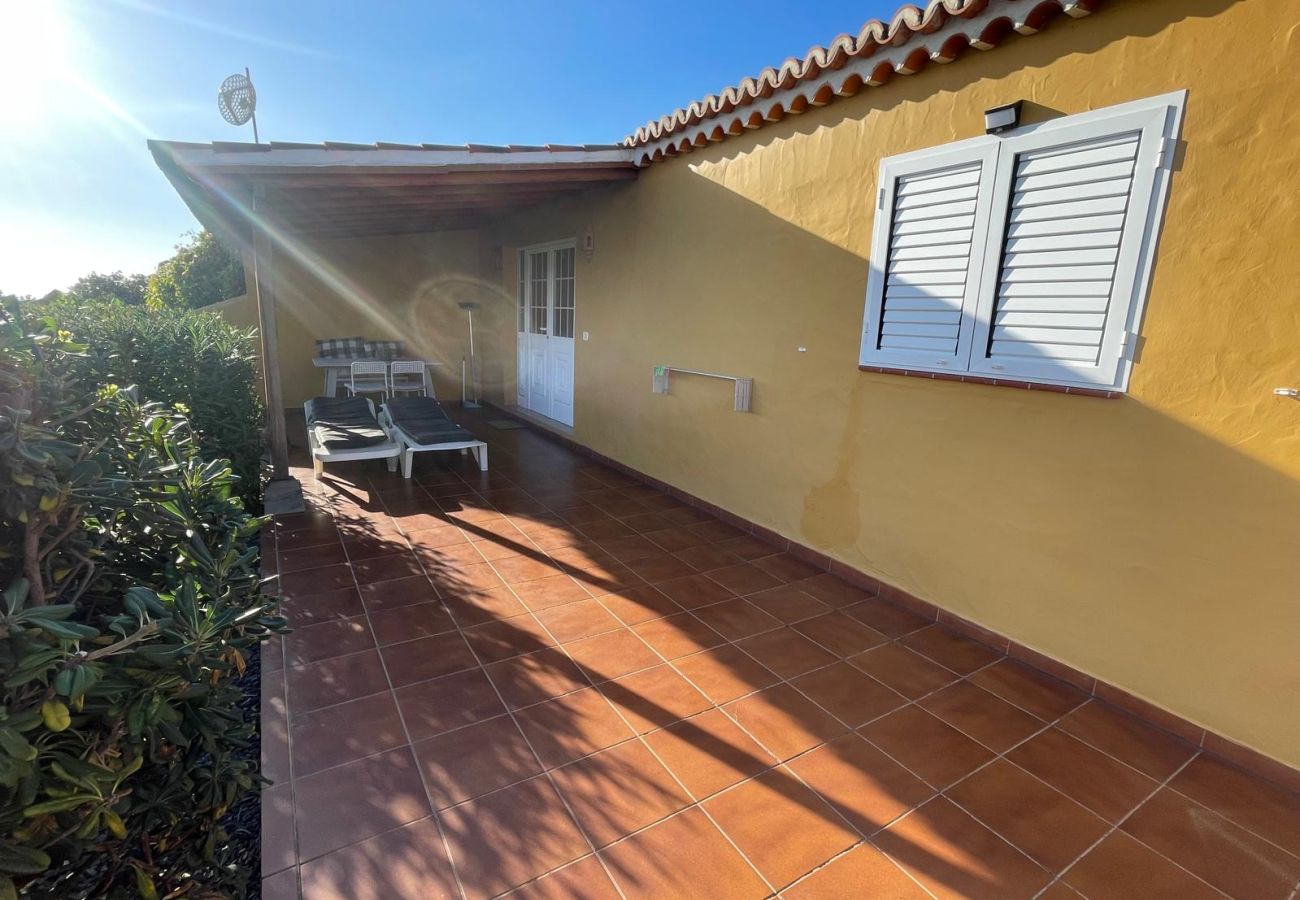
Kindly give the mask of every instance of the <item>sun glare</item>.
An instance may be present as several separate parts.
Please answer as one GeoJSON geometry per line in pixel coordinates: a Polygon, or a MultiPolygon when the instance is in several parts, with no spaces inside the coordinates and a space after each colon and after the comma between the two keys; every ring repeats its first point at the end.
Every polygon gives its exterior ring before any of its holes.
{"type": "Polygon", "coordinates": [[[5,115],[12,126],[33,127],[58,110],[72,89],[67,77],[73,64],[68,49],[69,35],[62,4],[48,0],[4,0],[0,5],[0,82],[3,86],[5,115]]]}

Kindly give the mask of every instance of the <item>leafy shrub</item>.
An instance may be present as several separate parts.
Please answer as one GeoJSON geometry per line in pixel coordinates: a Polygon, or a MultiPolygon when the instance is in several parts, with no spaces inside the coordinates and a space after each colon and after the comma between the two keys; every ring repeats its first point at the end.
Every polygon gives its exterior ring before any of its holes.
{"type": "Polygon", "coordinates": [[[245,292],[245,276],[240,254],[206,230],[187,233],[177,246],[175,255],[159,264],[154,274],[149,276],[143,296],[146,303],[153,308],[184,308],[195,309],[240,295],[245,292]]]}
{"type": "Polygon", "coordinates": [[[260,512],[263,406],[259,389],[256,331],[236,329],[217,314],[178,309],[151,310],[114,303],[80,303],[62,300],[38,304],[39,311],[76,335],[86,350],[68,359],[69,374],[91,384],[137,385],[143,400],[184,405],[206,456],[227,458],[240,481],[237,490],[251,510],[260,512]]]}
{"type": "Polygon", "coordinates": [[[0,312],[0,680],[0,898],[13,898],[18,885],[48,885],[94,871],[93,896],[211,896],[214,890],[242,893],[247,874],[232,866],[219,820],[243,792],[258,786],[256,766],[236,755],[253,733],[240,714],[235,678],[258,642],[284,626],[258,588],[256,536],[261,522],[247,513],[235,492],[237,481],[225,459],[204,460],[195,430],[179,409],[138,401],[133,391],[88,380],[87,349],[46,321],[23,321],[19,312],[0,312]]]}

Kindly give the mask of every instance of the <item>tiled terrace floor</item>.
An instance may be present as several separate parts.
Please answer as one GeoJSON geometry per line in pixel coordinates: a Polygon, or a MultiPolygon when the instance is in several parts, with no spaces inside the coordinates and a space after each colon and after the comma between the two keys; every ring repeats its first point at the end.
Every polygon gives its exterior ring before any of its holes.
{"type": "Polygon", "coordinates": [[[494,431],[480,419],[470,423],[491,442],[492,472],[481,474],[455,457],[421,454],[411,483],[389,475],[378,462],[331,468],[321,481],[300,470],[313,510],[278,522],[268,546],[268,568],[278,564],[286,613],[295,631],[264,654],[264,759],[272,785],[264,795],[264,896],[271,900],[430,900],[442,897],[615,898],[1072,897],[1289,897],[1300,879],[1300,805],[1297,798],[967,639],[876,598],[526,430],[494,431]]]}

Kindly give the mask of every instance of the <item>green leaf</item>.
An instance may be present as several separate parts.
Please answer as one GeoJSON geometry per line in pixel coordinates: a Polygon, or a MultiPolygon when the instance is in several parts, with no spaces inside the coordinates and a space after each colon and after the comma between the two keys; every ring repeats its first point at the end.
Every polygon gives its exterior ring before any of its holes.
{"type": "Polygon", "coordinates": [[[37,848],[24,846],[5,841],[0,841],[0,872],[21,875],[39,874],[50,867],[51,860],[48,854],[37,848]]]}

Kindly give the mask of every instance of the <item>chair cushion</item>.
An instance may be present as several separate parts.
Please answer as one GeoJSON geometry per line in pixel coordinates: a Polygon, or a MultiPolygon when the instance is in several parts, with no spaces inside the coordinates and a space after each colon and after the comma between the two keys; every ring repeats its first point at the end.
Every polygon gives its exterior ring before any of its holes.
{"type": "Polygon", "coordinates": [[[403,341],[366,341],[364,345],[364,355],[371,358],[387,360],[400,359],[404,354],[405,350],[403,341]]]}
{"type": "Polygon", "coordinates": [[[357,358],[365,356],[366,340],[361,336],[345,337],[316,340],[316,355],[320,358],[357,358]]]}
{"type": "Polygon", "coordinates": [[[386,402],[385,406],[394,423],[414,442],[420,444],[433,444],[477,441],[476,435],[452,422],[436,399],[425,397],[395,398],[386,402]]]}
{"type": "Polygon", "coordinates": [[[382,443],[388,440],[387,434],[380,428],[365,399],[356,397],[336,398],[317,397],[307,403],[305,411],[308,425],[318,445],[328,450],[357,449],[382,443]]]}

